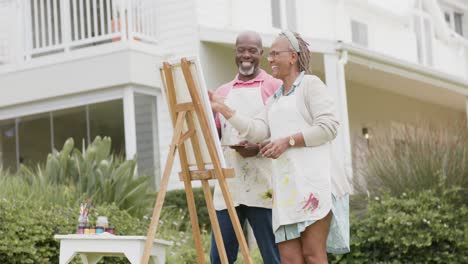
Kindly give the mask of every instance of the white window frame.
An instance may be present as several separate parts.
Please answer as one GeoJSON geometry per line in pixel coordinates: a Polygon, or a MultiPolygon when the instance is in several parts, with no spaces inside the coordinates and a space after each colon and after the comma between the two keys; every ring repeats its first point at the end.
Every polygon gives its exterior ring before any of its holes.
{"type": "Polygon", "coordinates": [[[298,23],[297,14],[298,14],[297,10],[298,0],[270,0],[271,5],[272,25],[275,28],[284,29],[288,29],[292,31],[298,31],[298,23]],[[275,15],[273,12],[273,2],[277,2],[279,5],[279,18],[275,17],[275,15]],[[273,23],[278,19],[279,19],[279,25],[274,25],[277,23],[273,23]]]}
{"type": "Polygon", "coordinates": [[[432,18],[428,13],[424,12],[420,5],[416,10],[413,11],[413,18],[411,21],[411,26],[416,38],[418,38],[418,32],[416,32],[415,23],[415,19],[417,19],[421,30],[420,35],[420,46],[417,42],[417,50],[421,49],[421,53],[422,55],[420,59],[418,54],[418,60],[420,64],[428,66],[433,66],[434,60],[434,42],[435,36],[433,23],[432,18]],[[429,21],[429,28],[430,29],[426,30],[425,20],[429,21]],[[428,39],[429,43],[426,43],[428,39]],[[429,36],[426,35],[429,33],[429,36]]]}
{"type": "Polygon", "coordinates": [[[358,19],[352,18],[350,18],[349,29],[350,29],[351,41],[352,43],[363,47],[370,48],[370,25],[364,21],[358,19]],[[353,41],[353,32],[352,28],[353,22],[359,24],[366,26],[367,34],[366,44],[361,43],[353,41]]]}
{"type": "Polygon", "coordinates": [[[463,28],[465,25],[466,13],[459,9],[455,7],[451,6],[444,5],[442,8],[444,20],[451,29],[458,34],[462,36],[464,36],[464,32],[467,30],[463,28]],[[456,31],[455,22],[455,14],[461,14],[462,16],[462,31],[461,33],[456,31]],[[446,21],[445,16],[447,13],[449,16],[450,21],[446,21]]]}

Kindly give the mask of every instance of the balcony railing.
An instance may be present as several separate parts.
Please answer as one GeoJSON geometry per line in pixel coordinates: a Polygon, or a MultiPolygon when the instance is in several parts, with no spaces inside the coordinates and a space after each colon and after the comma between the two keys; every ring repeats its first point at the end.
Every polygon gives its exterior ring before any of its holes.
{"type": "Polygon", "coordinates": [[[0,32],[0,57],[7,61],[15,57],[19,60],[27,60],[37,57],[56,53],[65,52],[81,48],[119,41],[137,40],[142,42],[155,43],[158,38],[158,19],[156,1],[150,0],[15,0],[10,2],[17,15],[10,18],[16,27],[18,36],[8,36],[6,32],[0,32]],[[12,43],[18,43],[21,47],[14,50],[18,55],[12,56],[12,43]]]}

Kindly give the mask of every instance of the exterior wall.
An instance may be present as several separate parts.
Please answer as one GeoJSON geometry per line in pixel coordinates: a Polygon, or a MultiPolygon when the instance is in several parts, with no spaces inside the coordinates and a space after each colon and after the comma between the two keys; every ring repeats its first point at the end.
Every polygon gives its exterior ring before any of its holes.
{"type": "Polygon", "coordinates": [[[436,105],[383,90],[370,87],[366,87],[357,83],[347,82],[347,95],[351,136],[352,140],[361,135],[363,127],[368,127],[372,133],[372,126],[389,126],[391,122],[410,123],[416,124],[419,122],[432,122],[440,124],[455,122],[457,120],[462,120],[466,117],[463,112],[436,105]]]}
{"type": "Polygon", "coordinates": [[[226,28],[231,25],[231,19],[230,10],[232,1],[218,0],[213,0],[209,1],[205,0],[196,0],[198,24],[206,26],[211,26],[215,25],[218,27],[226,28]]]}
{"type": "Polygon", "coordinates": [[[235,65],[235,61],[234,46],[232,48],[211,43],[202,43],[200,47],[200,59],[203,67],[204,75],[206,83],[208,89],[216,89],[220,85],[229,81],[232,80],[237,72],[237,69],[235,65]]]}
{"type": "Polygon", "coordinates": [[[198,39],[198,26],[195,0],[174,1],[172,0],[158,0],[160,7],[160,41],[158,45],[166,56],[164,57],[184,56],[197,55],[199,42],[198,39]]]}
{"type": "MultiPolygon", "coordinates": [[[[215,89],[221,85],[232,80],[237,73],[237,67],[235,64],[235,59],[234,46],[227,46],[211,43],[203,43],[202,41],[199,55],[202,64],[206,83],[208,89],[215,89]]],[[[264,70],[270,73],[271,69],[265,56],[262,56],[260,63],[260,67],[264,70]]],[[[268,52],[268,49],[264,48],[264,55],[268,52]]]]}
{"type": "Polygon", "coordinates": [[[341,39],[344,40],[339,34],[342,26],[342,22],[348,17],[345,15],[344,10],[338,8],[337,1],[323,0],[312,0],[308,1],[297,1],[297,15],[298,31],[304,35],[313,38],[333,40],[341,39]]]}
{"type": "MultiPolygon", "coordinates": [[[[357,0],[296,0],[296,13],[297,31],[308,38],[322,39],[352,43],[351,32],[351,21],[354,20],[366,24],[368,28],[368,49],[381,53],[387,56],[418,64],[418,49],[416,37],[413,27],[413,8],[410,1],[397,1],[385,2],[374,0],[367,1],[357,0]]],[[[238,1],[218,0],[207,1],[197,0],[197,13],[199,22],[201,26],[232,30],[240,30],[251,29],[267,34],[279,31],[272,26],[271,1],[264,0],[252,1],[242,0],[238,1]]],[[[435,33],[432,31],[433,65],[429,66],[446,73],[468,79],[468,46],[454,43],[452,39],[442,41],[435,37],[435,33]]],[[[433,17],[432,27],[434,30],[436,19],[433,17]]]]}
{"type": "Polygon", "coordinates": [[[17,16],[15,3],[12,1],[0,1],[0,32],[3,34],[0,34],[0,67],[2,64],[13,63],[16,59],[17,49],[19,46],[18,39],[19,41],[18,34],[19,30],[16,23],[11,23],[11,21],[17,21],[17,16]]]}
{"type": "Polygon", "coordinates": [[[468,47],[464,49],[460,46],[448,44],[440,40],[434,40],[434,68],[440,71],[445,72],[451,75],[459,76],[468,79],[468,47]],[[463,58],[467,58],[464,61],[463,58]]]}
{"type": "Polygon", "coordinates": [[[5,89],[0,98],[0,107],[1,107],[72,94],[121,85],[128,83],[140,83],[156,87],[159,82],[159,77],[154,65],[160,60],[158,56],[147,54],[142,54],[135,51],[121,51],[118,52],[69,61],[56,64],[3,74],[0,78],[0,88],[5,89]]]}
{"type": "Polygon", "coordinates": [[[417,63],[417,52],[416,39],[409,22],[411,17],[405,17],[390,13],[382,7],[373,7],[363,8],[362,5],[351,4],[345,6],[345,18],[344,27],[341,28],[342,32],[339,34],[345,42],[351,43],[351,21],[354,20],[366,24],[368,28],[369,49],[382,53],[386,55],[412,62],[417,63]]]}
{"type": "Polygon", "coordinates": [[[257,0],[253,1],[247,0],[238,0],[234,1],[226,0],[213,0],[209,1],[203,0],[197,0],[197,14],[200,25],[218,28],[224,28],[239,29],[243,30],[248,29],[266,33],[278,31],[278,29],[274,29],[272,25],[271,4],[271,0],[257,0]]]}

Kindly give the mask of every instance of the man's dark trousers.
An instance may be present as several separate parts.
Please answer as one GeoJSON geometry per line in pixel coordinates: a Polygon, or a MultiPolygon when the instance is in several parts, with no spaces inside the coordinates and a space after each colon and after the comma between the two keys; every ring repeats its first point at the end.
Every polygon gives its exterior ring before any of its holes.
{"type": "MultiPolygon", "coordinates": [[[[252,228],[262,257],[265,264],[280,264],[280,259],[279,254],[272,228],[272,210],[258,207],[251,207],[243,205],[238,205],[236,210],[241,226],[244,226],[247,219],[252,228]]],[[[239,246],[227,209],[216,211],[217,217],[219,222],[228,260],[230,264],[235,262],[238,254],[239,246]]],[[[212,264],[217,264],[221,263],[220,260],[213,233],[212,232],[210,258],[212,264]]]]}

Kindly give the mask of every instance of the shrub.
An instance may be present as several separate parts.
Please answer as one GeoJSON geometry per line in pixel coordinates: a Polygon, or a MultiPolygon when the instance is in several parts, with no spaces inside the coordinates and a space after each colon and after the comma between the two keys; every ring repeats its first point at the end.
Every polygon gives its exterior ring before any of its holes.
{"type": "Polygon", "coordinates": [[[431,189],[440,193],[447,187],[458,186],[468,190],[468,131],[465,123],[457,126],[439,126],[424,124],[413,126],[407,125],[399,129],[394,129],[390,132],[376,133],[370,140],[370,145],[362,162],[364,167],[356,172],[364,178],[364,186],[357,184],[357,189],[361,191],[368,191],[374,195],[387,192],[396,196],[406,193],[431,189]]]}
{"type": "MultiPolygon", "coordinates": [[[[56,234],[68,234],[76,232],[78,208],[74,208],[52,205],[45,207],[33,200],[27,201],[0,199],[0,263],[58,263],[59,247],[59,242],[52,237],[56,234]]],[[[90,219],[99,215],[108,215],[110,224],[115,225],[117,232],[121,234],[146,235],[146,231],[149,223],[130,216],[127,212],[119,210],[115,205],[109,205],[96,207],[90,219]]]]}
{"type": "Polygon", "coordinates": [[[462,203],[463,195],[457,187],[439,193],[429,190],[408,194],[404,193],[399,197],[391,197],[388,193],[369,202],[368,211],[364,216],[351,218],[351,253],[343,255],[330,256],[331,262],[350,263],[468,263],[468,209],[467,205],[462,203]]]}
{"type": "MultiPolygon", "coordinates": [[[[193,188],[194,198],[197,210],[197,214],[200,227],[204,229],[210,230],[211,225],[205,200],[203,190],[202,188],[193,188]]],[[[185,190],[174,190],[167,192],[165,200],[164,206],[170,208],[175,208],[183,210],[183,214],[188,216],[189,215],[187,203],[185,190]]],[[[192,228],[189,220],[185,221],[187,222],[181,223],[184,225],[183,228],[192,228]]]]}
{"type": "MultiPolygon", "coordinates": [[[[76,232],[78,211],[78,206],[72,207],[66,207],[54,205],[44,206],[40,203],[33,200],[23,201],[15,199],[0,199],[0,263],[58,263],[59,251],[59,242],[52,237],[56,234],[68,234],[76,232]]],[[[183,210],[172,208],[163,208],[156,237],[174,242],[175,246],[167,248],[167,263],[189,263],[196,259],[192,231],[189,224],[186,229],[183,224],[189,221],[183,210]]],[[[118,235],[146,235],[151,220],[144,218],[140,219],[133,217],[127,212],[113,205],[99,205],[92,209],[89,216],[90,222],[94,223],[100,214],[108,217],[110,225],[115,227],[118,235]]],[[[202,238],[204,242],[205,254],[209,251],[210,235],[206,230],[202,229],[202,238]]],[[[106,258],[99,263],[129,263],[125,258],[106,258]]],[[[75,257],[75,263],[80,263],[75,257]]]]}

